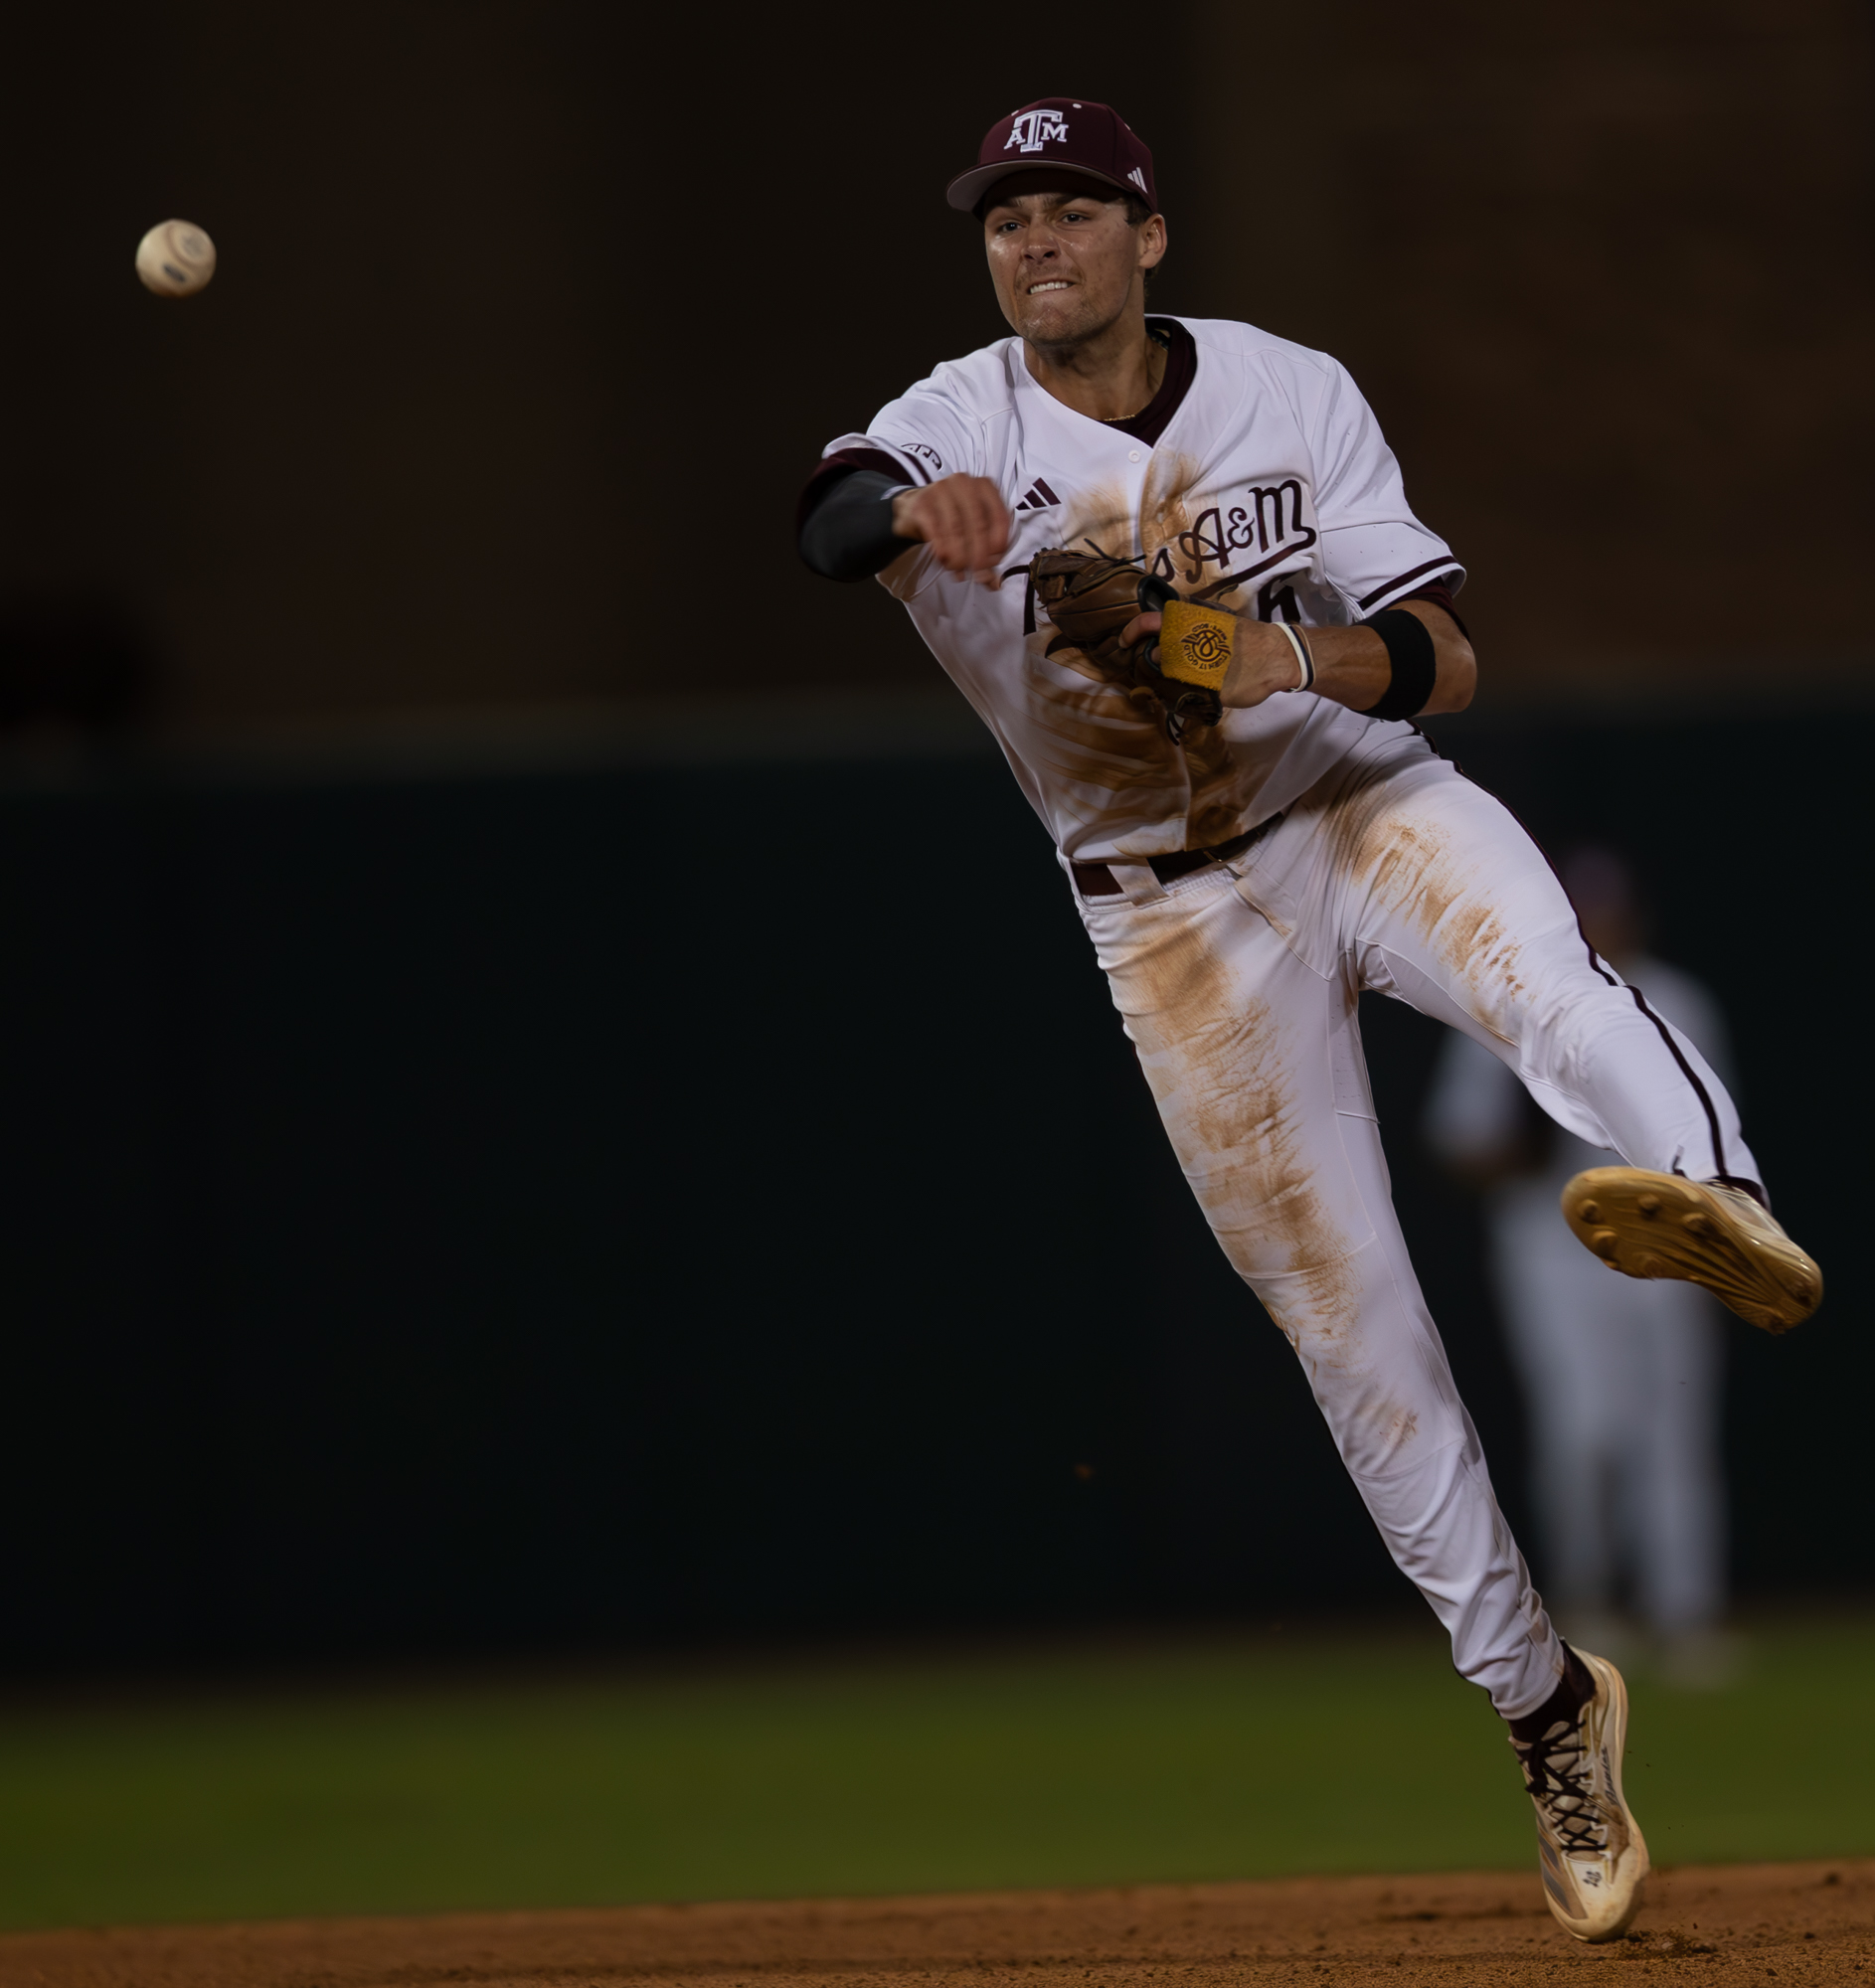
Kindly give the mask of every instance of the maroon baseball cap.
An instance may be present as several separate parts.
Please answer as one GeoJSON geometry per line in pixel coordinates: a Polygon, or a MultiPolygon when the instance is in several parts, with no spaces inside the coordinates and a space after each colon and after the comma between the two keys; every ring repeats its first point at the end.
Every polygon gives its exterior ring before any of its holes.
{"type": "Polygon", "coordinates": [[[1002,118],[992,127],[979,146],[978,165],[951,181],[946,196],[951,208],[971,212],[997,182],[1015,172],[1033,167],[1067,166],[1077,174],[1141,197],[1157,212],[1151,153],[1113,109],[1102,103],[1057,97],[1038,100],[1002,118]]]}

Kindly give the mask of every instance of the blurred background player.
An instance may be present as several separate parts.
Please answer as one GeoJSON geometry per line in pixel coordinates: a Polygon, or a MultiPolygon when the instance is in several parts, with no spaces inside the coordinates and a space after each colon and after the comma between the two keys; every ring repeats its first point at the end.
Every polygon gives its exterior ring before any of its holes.
{"type": "MultiPolygon", "coordinates": [[[[1552,1122],[1505,1065],[1468,1038],[1451,1031],[1443,1046],[1426,1111],[1427,1141],[1454,1174],[1483,1191],[1489,1277],[1526,1406],[1545,1595],[1565,1634],[1599,1649],[1631,1650],[1636,1638],[1628,1608],[1651,1637],[1660,1666],[1683,1684],[1717,1684],[1734,1667],[1734,1646],[1720,1628],[1726,1601],[1727,1531],[1721,1453],[1723,1340],[1716,1303],[1693,1283],[1610,1275],[1556,1221],[1559,1197],[1572,1176],[1617,1159],[1552,1122]]],[[[1733,1080],[1727,1029],[1713,996],[1697,980],[1647,953],[1647,915],[1628,867],[1611,850],[1585,846],[1561,866],[1588,942],[1665,1019],[1702,1047],[1730,1088],[1733,1080]]]]}

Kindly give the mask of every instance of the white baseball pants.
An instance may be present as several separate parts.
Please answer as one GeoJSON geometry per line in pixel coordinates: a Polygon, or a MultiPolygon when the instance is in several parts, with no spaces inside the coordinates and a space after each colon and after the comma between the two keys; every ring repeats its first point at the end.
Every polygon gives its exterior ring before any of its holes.
{"type": "Polygon", "coordinates": [[[1536,1710],[1561,1677],[1561,1647],[1496,1503],[1478,1442],[1409,1261],[1395,1213],[1358,1034],[1358,993],[1373,988],[1467,1033],[1509,1064],[1558,1123],[1636,1165],[1690,1176],[1759,1179],[1728,1094],[1694,1048],[1650,1013],[1587,947],[1561,884],[1513,816],[1407,730],[1390,728],[1323,779],[1240,858],[1161,887],[1146,865],[1111,865],[1125,893],[1079,903],[1183,1171],[1227,1254],[1295,1349],[1344,1462],[1395,1560],[1449,1629],[1457,1671],[1483,1686],[1506,1719],[1536,1710]]]}

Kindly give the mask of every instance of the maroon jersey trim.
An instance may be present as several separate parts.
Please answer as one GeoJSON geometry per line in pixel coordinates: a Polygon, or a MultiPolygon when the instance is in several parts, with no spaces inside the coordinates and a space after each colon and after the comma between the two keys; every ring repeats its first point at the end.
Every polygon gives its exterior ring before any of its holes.
{"type": "Polygon", "coordinates": [[[1189,331],[1175,319],[1147,318],[1147,332],[1166,348],[1167,360],[1160,387],[1149,404],[1133,416],[1102,423],[1147,445],[1156,445],[1192,386],[1197,371],[1197,347],[1189,331]]]}
{"type": "Polygon", "coordinates": [[[1461,563],[1449,554],[1427,562],[1393,579],[1372,590],[1357,602],[1358,609],[1364,612],[1393,592],[1426,576],[1441,575],[1460,570],[1461,563]]]}
{"type": "Polygon", "coordinates": [[[1392,604],[1397,605],[1408,599],[1423,599],[1440,606],[1469,642],[1469,631],[1456,609],[1455,600],[1450,588],[1441,580],[1419,586],[1392,604]]]}

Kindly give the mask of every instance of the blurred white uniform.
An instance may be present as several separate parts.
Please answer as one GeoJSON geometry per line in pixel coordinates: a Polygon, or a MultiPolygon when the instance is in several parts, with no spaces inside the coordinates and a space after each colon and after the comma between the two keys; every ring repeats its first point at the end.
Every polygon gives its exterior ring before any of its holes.
{"type": "MultiPolygon", "coordinates": [[[[1680,1636],[1712,1627],[1725,1605],[1726,1530],[1719,1442],[1722,1344],[1717,1306],[1698,1286],[1678,1281],[1642,1281],[1613,1273],[1579,1244],[1558,1217],[1565,1182],[1582,1170],[1619,1160],[1547,1121],[1546,1162],[1537,1171],[1508,1177],[1486,1196],[1490,1267],[1510,1351],[1526,1396],[1546,1596],[1568,1630],[1571,1617],[1605,1615],[1617,1606],[1619,1577],[1628,1574],[1637,1611],[1662,1637],[1680,1636]]],[[[1449,1162],[1474,1165],[1525,1142],[1535,1117],[1514,1072],[1468,1037],[1453,1032],[1444,1046],[1428,1106],[1426,1136],[1449,1162]]],[[[1724,1025],[1711,995],[1690,977],[1650,957],[1624,962],[1624,977],[1730,1080],[1724,1025]]]]}

